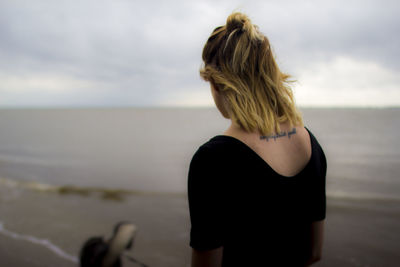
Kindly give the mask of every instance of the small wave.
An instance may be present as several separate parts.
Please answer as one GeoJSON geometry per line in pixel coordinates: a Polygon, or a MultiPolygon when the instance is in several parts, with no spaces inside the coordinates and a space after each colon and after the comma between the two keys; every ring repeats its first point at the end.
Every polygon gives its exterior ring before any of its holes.
{"type": "Polygon", "coordinates": [[[65,185],[59,186],[33,181],[19,181],[12,179],[0,177],[0,185],[17,188],[22,188],[30,190],[43,192],[56,193],[63,195],[69,195],[71,194],[83,196],[88,196],[92,194],[100,194],[101,199],[109,200],[120,201],[124,200],[124,197],[128,195],[138,195],[161,196],[171,196],[184,197],[186,193],[160,192],[144,191],[136,190],[120,189],[116,189],[101,187],[83,187],[71,185],[65,185]]]}
{"type": "Polygon", "coordinates": [[[21,181],[16,180],[2,177],[0,177],[0,185],[6,186],[9,187],[16,187],[21,188],[32,189],[38,191],[45,191],[54,192],[57,190],[57,186],[55,186],[47,184],[37,182],[21,181]]]}
{"type": "Polygon", "coordinates": [[[16,240],[22,240],[27,241],[34,244],[42,246],[48,249],[54,253],[55,254],[62,258],[70,261],[77,264],[79,262],[78,257],[69,254],[64,251],[59,247],[52,243],[48,240],[46,239],[42,239],[32,236],[19,234],[8,230],[4,228],[3,224],[0,220],[0,234],[2,234],[8,237],[12,238],[16,240]]]}

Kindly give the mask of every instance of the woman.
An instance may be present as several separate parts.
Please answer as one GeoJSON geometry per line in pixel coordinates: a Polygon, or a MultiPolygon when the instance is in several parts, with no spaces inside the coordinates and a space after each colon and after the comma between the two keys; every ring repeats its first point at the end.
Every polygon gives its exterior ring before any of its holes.
{"type": "Polygon", "coordinates": [[[191,223],[190,245],[193,249],[192,258],[192,266],[308,266],[321,258],[323,230],[326,208],[325,188],[326,160],[322,149],[310,131],[304,127],[300,113],[295,107],[292,93],[287,84],[289,76],[280,71],[274,59],[268,39],[251,22],[247,16],[241,13],[233,13],[227,19],[226,25],[216,28],[205,45],[202,56],[205,65],[200,72],[202,78],[210,83],[212,96],[218,109],[223,116],[231,120],[231,126],[221,135],[215,136],[197,150],[191,161],[188,179],[188,193],[191,223]]]}

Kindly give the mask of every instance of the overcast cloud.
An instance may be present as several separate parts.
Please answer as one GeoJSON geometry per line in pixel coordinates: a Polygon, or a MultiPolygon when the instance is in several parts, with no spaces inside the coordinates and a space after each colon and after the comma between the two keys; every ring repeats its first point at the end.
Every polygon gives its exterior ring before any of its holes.
{"type": "Polygon", "coordinates": [[[293,75],[298,82],[294,89],[298,104],[305,106],[400,106],[400,4],[396,1],[381,0],[281,1],[187,1],[183,0],[161,1],[107,1],[103,0],[89,1],[30,1],[0,0],[0,106],[194,106],[213,105],[208,85],[199,78],[198,71],[201,64],[201,49],[212,30],[217,26],[224,24],[227,16],[234,10],[244,11],[270,40],[282,70],[293,75]]]}

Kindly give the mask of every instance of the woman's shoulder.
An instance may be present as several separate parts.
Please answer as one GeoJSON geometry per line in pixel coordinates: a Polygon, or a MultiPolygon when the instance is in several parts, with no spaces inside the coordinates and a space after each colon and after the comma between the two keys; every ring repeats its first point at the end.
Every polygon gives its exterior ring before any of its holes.
{"type": "Polygon", "coordinates": [[[220,162],[227,158],[236,149],[235,144],[235,140],[228,136],[220,135],[216,135],[208,140],[208,141],[199,146],[193,156],[192,161],[197,161],[208,162],[217,160],[220,162]]]}
{"type": "Polygon", "coordinates": [[[312,153],[314,157],[313,158],[318,160],[320,163],[320,164],[324,165],[325,169],[326,169],[327,162],[325,154],[323,149],[317,138],[309,128],[305,126],[304,128],[306,129],[309,134],[311,143],[312,153]]]}

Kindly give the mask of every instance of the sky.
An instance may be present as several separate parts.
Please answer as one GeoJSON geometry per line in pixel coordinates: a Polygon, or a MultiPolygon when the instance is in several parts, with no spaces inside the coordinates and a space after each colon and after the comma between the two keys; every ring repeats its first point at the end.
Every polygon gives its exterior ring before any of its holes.
{"type": "Polygon", "coordinates": [[[307,0],[300,1],[280,0],[229,1],[207,0],[156,0],[108,0],[56,0],[0,0],[0,107],[65,107],[174,106],[187,107],[212,106],[213,102],[208,84],[200,79],[201,53],[204,44],[214,28],[224,24],[228,15],[234,11],[245,12],[269,39],[281,70],[292,75],[297,82],[292,87],[298,105],[308,107],[334,107],[338,106],[373,107],[400,106],[400,2],[385,0],[307,0]]]}

